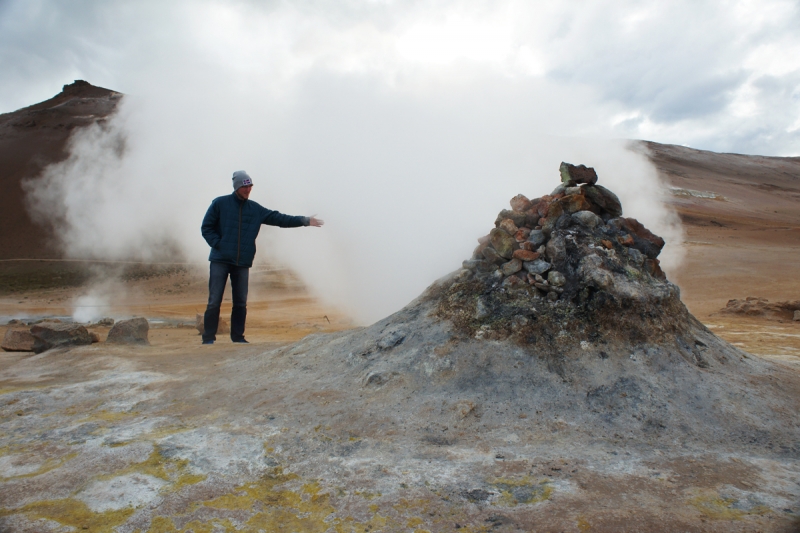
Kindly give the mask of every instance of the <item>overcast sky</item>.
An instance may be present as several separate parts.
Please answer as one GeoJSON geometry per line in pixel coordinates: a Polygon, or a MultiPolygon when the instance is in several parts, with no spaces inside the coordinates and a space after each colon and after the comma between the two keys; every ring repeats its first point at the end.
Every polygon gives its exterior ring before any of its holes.
{"type": "MultiPolygon", "coordinates": [[[[383,86],[377,90],[417,92],[472,83],[477,75],[497,93],[521,83],[538,84],[563,93],[552,111],[586,110],[585,120],[570,124],[541,124],[543,133],[638,138],[720,151],[781,155],[800,155],[800,4],[797,0],[665,1],[608,0],[578,1],[333,1],[114,1],[0,0],[0,112],[7,112],[54,96],[63,84],[79,78],[129,94],[160,94],[192,88],[210,99],[230,97],[240,91],[260,90],[265,98],[294,91],[300,79],[321,75],[370,79],[383,86]]],[[[539,93],[532,90],[527,98],[538,99],[539,93]]],[[[513,96],[524,101],[525,93],[513,96]]]]}

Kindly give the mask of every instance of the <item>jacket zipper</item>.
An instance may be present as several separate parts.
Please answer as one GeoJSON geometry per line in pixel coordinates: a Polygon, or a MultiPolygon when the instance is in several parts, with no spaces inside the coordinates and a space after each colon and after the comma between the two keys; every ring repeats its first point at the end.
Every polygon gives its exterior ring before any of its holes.
{"type": "Polygon", "coordinates": [[[239,223],[238,228],[237,251],[237,257],[236,266],[239,266],[240,252],[241,230],[241,217],[242,207],[243,203],[240,203],[239,208],[239,223]]]}

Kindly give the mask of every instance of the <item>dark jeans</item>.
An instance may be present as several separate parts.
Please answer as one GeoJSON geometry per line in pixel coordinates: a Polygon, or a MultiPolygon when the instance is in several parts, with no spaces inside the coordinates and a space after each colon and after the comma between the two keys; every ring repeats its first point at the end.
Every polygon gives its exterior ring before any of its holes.
{"type": "Polygon", "coordinates": [[[209,289],[209,298],[204,317],[204,332],[202,336],[203,341],[215,340],[219,322],[220,308],[228,276],[230,275],[232,292],[233,305],[231,317],[231,340],[236,341],[243,339],[247,312],[246,307],[249,277],[249,267],[239,267],[224,263],[210,262],[209,289]]]}

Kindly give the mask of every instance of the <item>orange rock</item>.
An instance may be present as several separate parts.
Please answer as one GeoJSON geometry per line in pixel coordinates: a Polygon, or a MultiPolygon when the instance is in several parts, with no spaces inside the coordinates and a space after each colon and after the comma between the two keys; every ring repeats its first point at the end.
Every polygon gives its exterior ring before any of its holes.
{"type": "Polygon", "coordinates": [[[507,219],[502,220],[498,227],[504,230],[510,235],[515,235],[519,229],[512,219],[507,218],[507,219]]]}
{"type": "Polygon", "coordinates": [[[531,202],[528,198],[521,194],[518,194],[510,200],[510,205],[513,211],[520,212],[524,212],[528,210],[531,206],[531,202]]]}
{"type": "Polygon", "coordinates": [[[611,241],[607,240],[603,239],[605,240],[601,240],[601,243],[604,247],[608,249],[612,249],[613,248],[613,244],[611,241]]]}
{"type": "Polygon", "coordinates": [[[564,212],[573,213],[584,210],[588,210],[592,207],[583,195],[570,195],[565,197],[559,202],[562,204],[564,212]]]}
{"type": "Polygon", "coordinates": [[[623,245],[627,246],[631,246],[635,243],[633,239],[630,235],[626,235],[625,237],[617,237],[618,242],[623,245]]]}
{"type": "Polygon", "coordinates": [[[536,252],[523,249],[519,249],[514,251],[512,257],[518,259],[522,261],[533,261],[539,258],[540,254],[536,252]]]}
{"type": "Polygon", "coordinates": [[[519,228],[519,230],[515,233],[514,238],[519,242],[525,242],[530,234],[531,230],[528,228],[522,227],[524,228],[519,228]]]}

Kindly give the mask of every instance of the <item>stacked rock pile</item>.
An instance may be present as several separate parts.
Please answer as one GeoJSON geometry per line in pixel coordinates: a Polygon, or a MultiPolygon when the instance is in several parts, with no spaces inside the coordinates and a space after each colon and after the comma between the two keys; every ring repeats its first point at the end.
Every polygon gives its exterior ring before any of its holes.
{"type": "Polygon", "coordinates": [[[562,183],[550,194],[530,200],[521,193],[510,200],[511,210],[504,209],[500,212],[490,233],[480,239],[471,259],[461,265],[483,280],[513,287],[524,284],[534,287],[540,295],[554,301],[566,295],[571,298],[579,294],[578,288],[608,289],[614,278],[602,272],[604,265],[635,278],[647,275],[664,281],[665,277],[657,258],[665,244],[663,239],[653,234],[635,219],[622,217],[622,207],[618,198],[613,192],[597,184],[597,174],[593,168],[562,163],[560,169],[562,183]],[[568,264],[567,247],[579,245],[579,241],[600,253],[581,254],[586,260],[577,265],[568,264]]]}
{"type": "Polygon", "coordinates": [[[538,339],[569,339],[573,342],[618,336],[622,330],[632,340],[648,339],[686,329],[692,319],[680,300],[679,289],[667,280],[657,258],[666,242],[634,219],[624,217],[620,200],[613,192],[597,184],[597,174],[593,168],[562,163],[560,167],[561,184],[550,194],[532,200],[520,194],[510,200],[510,209],[501,210],[490,233],[481,238],[471,258],[463,262],[462,269],[449,284],[440,285],[443,295],[430,294],[439,300],[437,316],[448,319],[464,332],[479,338],[498,339],[514,336],[524,344],[536,343],[538,339]]]}

